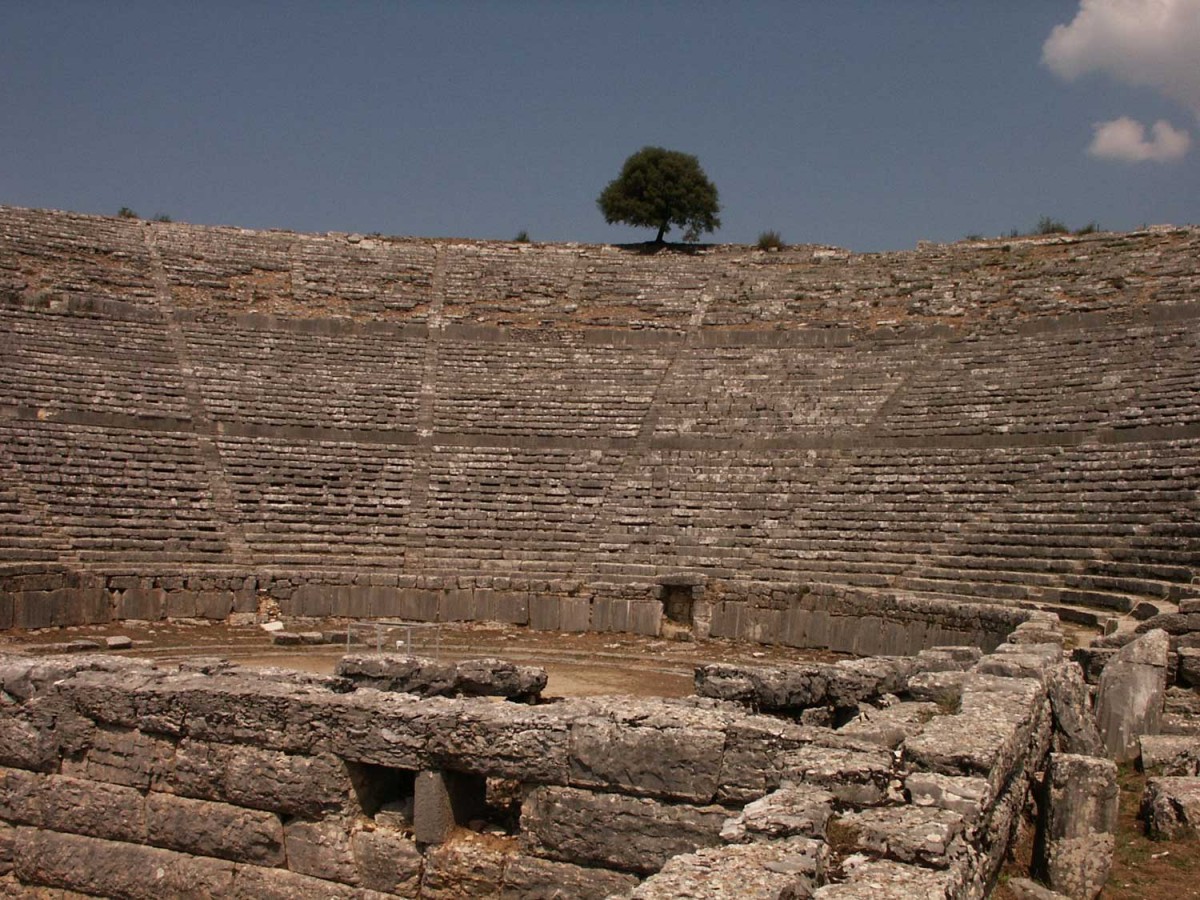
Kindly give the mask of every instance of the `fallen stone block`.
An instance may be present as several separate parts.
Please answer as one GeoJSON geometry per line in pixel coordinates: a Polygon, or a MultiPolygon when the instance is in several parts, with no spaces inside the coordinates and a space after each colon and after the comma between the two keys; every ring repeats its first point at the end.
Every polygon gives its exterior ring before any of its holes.
{"type": "Polygon", "coordinates": [[[1164,735],[1142,735],[1139,740],[1141,755],[1141,766],[1146,775],[1161,776],[1200,776],[1200,735],[1164,735]]]}
{"type": "Polygon", "coordinates": [[[303,643],[302,636],[298,633],[286,631],[276,631],[271,634],[271,644],[278,646],[297,646],[303,643]]]}
{"type": "Polygon", "coordinates": [[[945,646],[922,650],[917,655],[913,674],[949,671],[966,671],[976,664],[982,656],[982,649],[972,646],[945,646]]]}
{"type": "Polygon", "coordinates": [[[124,635],[118,635],[116,636],[109,636],[105,638],[106,649],[111,651],[129,649],[133,647],[133,639],[124,635]]]}
{"type": "Polygon", "coordinates": [[[1016,900],[1071,900],[1064,895],[1027,878],[1010,878],[1006,883],[1007,888],[1016,900]]]}
{"type": "Polygon", "coordinates": [[[911,700],[933,702],[946,711],[955,711],[960,702],[964,685],[969,677],[967,671],[957,670],[939,670],[917,674],[910,678],[904,692],[911,700]]]}
{"type": "Polygon", "coordinates": [[[1200,778],[1190,777],[1162,777],[1148,779],[1142,801],[1141,814],[1145,821],[1148,834],[1153,838],[1172,840],[1191,838],[1200,834],[1200,778]]]}
{"type": "Polygon", "coordinates": [[[1097,724],[1108,755],[1119,763],[1134,759],[1139,751],[1138,739],[1141,735],[1159,733],[1166,688],[1166,674],[1169,639],[1166,632],[1155,629],[1124,646],[1105,666],[1101,674],[1095,707],[1097,724]]]}

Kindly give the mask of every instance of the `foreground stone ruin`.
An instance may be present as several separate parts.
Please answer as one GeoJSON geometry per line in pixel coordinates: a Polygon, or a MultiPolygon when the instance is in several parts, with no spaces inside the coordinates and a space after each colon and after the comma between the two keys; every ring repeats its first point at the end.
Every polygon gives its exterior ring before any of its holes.
{"type": "MultiPolygon", "coordinates": [[[[856,255],[828,247],[702,248],[692,252],[257,232],[0,208],[0,630],[169,620],[245,623],[344,619],[506,623],[546,632],[623,632],[682,640],[727,639],[853,654],[843,662],[699,666],[693,698],[544,700],[545,672],[496,660],[429,660],[351,653],[332,677],[253,669],[214,659],[169,666],[109,656],[3,656],[0,666],[0,889],[105,896],[982,898],[1018,837],[1034,844],[1031,873],[1067,897],[1093,897],[1109,872],[1118,760],[1147,770],[1146,826],[1165,837],[1192,834],[1200,821],[1200,599],[1200,229],[922,246],[912,253],[856,255]],[[1066,654],[1062,625],[1105,636],[1066,654]]],[[[301,648],[325,632],[277,632],[301,648]]]]}
{"type": "MultiPolygon", "coordinates": [[[[980,897],[995,876],[1035,775],[1045,767],[1055,731],[1045,675],[1066,665],[1060,645],[1007,643],[989,658],[968,647],[786,670],[745,670],[743,679],[758,684],[783,678],[808,687],[775,696],[774,717],[752,711],[762,700],[743,696],[750,704],[714,699],[738,673],[697,673],[705,695],[678,701],[588,699],[533,705],[480,698],[432,698],[362,686],[351,679],[259,671],[213,660],[171,667],[113,656],[5,657],[0,663],[4,702],[0,725],[0,840],[15,881],[104,896],[157,896],[189,892],[225,896],[550,897],[557,888],[577,897],[761,896],[876,897],[880,880],[893,885],[891,896],[980,897]],[[804,722],[824,718],[846,720],[838,728],[804,722]]],[[[342,668],[360,674],[372,657],[358,655],[342,668]]],[[[397,668],[402,661],[375,657],[376,668],[397,668]]],[[[492,666],[498,682],[512,673],[492,666]]]]}

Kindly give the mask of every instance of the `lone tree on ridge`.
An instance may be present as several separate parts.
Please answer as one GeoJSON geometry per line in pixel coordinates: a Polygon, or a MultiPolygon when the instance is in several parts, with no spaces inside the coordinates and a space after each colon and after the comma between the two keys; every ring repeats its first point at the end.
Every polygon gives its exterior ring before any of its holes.
{"type": "Polygon", "coordinates": [[[645,147],[627,158],[618,177],[607,185],[598,198],[597,203],[608,224],[621,222],[638,227],[658,227],[655,243],[662,243],[665,234],[675,225],[685,229],[684,241],[697,241],[701,232],[711,232],[720,227],[718,191],[705,174],[695,156],[658,147],[645,147]]]}

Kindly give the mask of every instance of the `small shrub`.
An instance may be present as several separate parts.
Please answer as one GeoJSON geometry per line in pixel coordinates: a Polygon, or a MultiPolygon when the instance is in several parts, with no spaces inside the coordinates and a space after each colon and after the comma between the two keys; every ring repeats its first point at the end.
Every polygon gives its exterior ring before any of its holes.
{"type": "Polygon", "coordinates": [[[1088,223],[1074,232],[1075,235],[1086,235],[1096,233],[1102,230],[1097,221],[1093,221],[1088,223]]]}
{"type": "Polygon", "coordinates": [[[172,222],[172,218],[168,215],[164,213],[158,213],[153,217],[152,221],[157,222],[164,223],[168,223],[172,222]]]}
{"type": "Polygon", "coordinates": [[[1033,234],[1040,235],[1068,234],[1069,230],[1067,226],[1060,221],[1051,218],[1047,216],[1042,216],[1038,221],[1033,234]]]}
{"type": "Polygon", "coordinates": [[[530,238],[528,232],[523,229],[517,233],[517,234],[513,240],[518,243],[530,243],[530,238]]]}
{"type": "Polygon", "coordinates": [[[122,205],[117,214],[117,217],[125,219],[135,219],[139,218],[138,214],[130,208],[122,205]]]}
{"type": "Polygon", "coordinates": [[[760,233],[756,245],[758,250],[777,250],[782,249],[785,245],[781,236],[776,230],[769,230],[760,233]]]}
{"type": "Polygon", "coordinates": [[[968,234],[964,236],[963,240],[973,242],[986,240],[982,234],[973,232],[968,234]]]}

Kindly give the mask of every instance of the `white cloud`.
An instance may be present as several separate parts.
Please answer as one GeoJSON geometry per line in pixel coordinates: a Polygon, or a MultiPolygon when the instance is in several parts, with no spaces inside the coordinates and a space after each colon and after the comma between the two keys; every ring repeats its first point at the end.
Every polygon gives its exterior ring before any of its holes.
{"type": "Polygon", "coordinates": [[[1087,153],[1097,158],[1128,162],[1141,162],[1145,161],[1166,162],[1182,158],[1187,152],[1191,143],[1190,135],[1186,132],[1175,129],[1167,122],[1159,119],[1151,129],[1152,138],[1147,140],[1144,125],[1126,116],[1111,121],[1094,124],[1094,136],[1087,153]]]}
{"type": "Polygon", "coordinates": [[[1200,118],[1200,0],[1081,0],[1078,13],[1069,24],[1056,26],[1043,45],[1043,62],[1058,75],[1069,80],[1094,72],[1103,72],[1121,82],[1156,89],[1166,96],[1181,103],[1200,118]]]}

